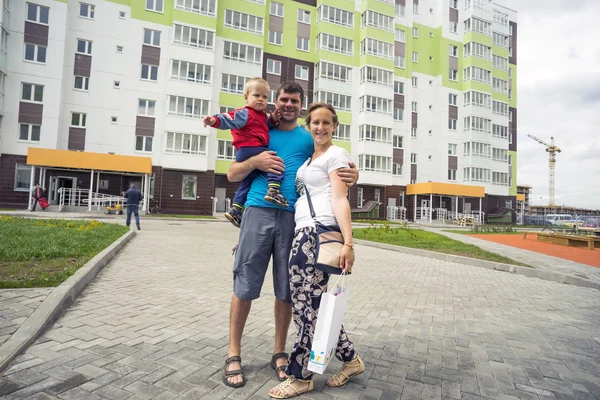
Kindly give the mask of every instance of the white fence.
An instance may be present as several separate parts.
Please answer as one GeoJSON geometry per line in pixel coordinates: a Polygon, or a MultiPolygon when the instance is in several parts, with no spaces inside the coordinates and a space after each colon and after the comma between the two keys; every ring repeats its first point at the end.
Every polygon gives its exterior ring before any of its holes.
{"type": "Polygon", "coordinates": [[[59,211],[63,211],[64,206],[73,207],[87,207],[90,209],[100,210],[106,207],[113,207],[120,203],[122,209],[126,201],[125,197],[92,192],[91,200],[90,197],[90,191],[87,189],[81,189],[61,188],[58,190],[59,196],[59,211]]]}

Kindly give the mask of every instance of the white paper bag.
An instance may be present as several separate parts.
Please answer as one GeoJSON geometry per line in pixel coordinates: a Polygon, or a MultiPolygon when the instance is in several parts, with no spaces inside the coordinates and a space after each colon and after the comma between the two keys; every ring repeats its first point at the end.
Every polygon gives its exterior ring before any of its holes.
{"type": "Polygon", "coordinates": [[[324,374],[328,364],[334,356],[339,340],[340,333],[347,304],[348,298],[348,288],[336,283],[331,291],[326,292],[322,294],[319,312],[317,319],[308,367],[308,371],[324,374]]]}

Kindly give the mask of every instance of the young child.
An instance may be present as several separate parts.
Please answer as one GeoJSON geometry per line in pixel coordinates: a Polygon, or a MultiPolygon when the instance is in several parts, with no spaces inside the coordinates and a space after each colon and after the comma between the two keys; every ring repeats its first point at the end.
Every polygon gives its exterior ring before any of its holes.
{"type": "MultiPolygon", "coordinates": [[[[260,78],[252,78],[246,82],[244,98],[246,102],[246,106],[227,113],[206,116],[203,120],[204,126],[208,125],[217,129],[227,130],[231,129],[233,139],[232,143],[236,150],[236,161],[241,162],[266,150],[269,143],[269,128],[277,125],[279,117],[275,112],[268,117],[265,111],[267,104],[270,88],[268,82],[260,78]]],[[[232,206],[224,216],[234,225],[239,227],[250,187],[254,179],[261,171],[255,170],[243,180],[235,194],[232,206]]],[[[280,192],[281,183],[284,177],[284,173],[278,174],[267,173],[268,189],[264,199],[280,206],[287,207],[289,202],[280,192]]]]}

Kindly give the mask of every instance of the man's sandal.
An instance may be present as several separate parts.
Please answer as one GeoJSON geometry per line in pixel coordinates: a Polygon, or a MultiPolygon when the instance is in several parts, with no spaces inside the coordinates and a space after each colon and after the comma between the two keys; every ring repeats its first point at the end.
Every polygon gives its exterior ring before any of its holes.
{"type": "Polygon", "coordinates": [[[269,393],[270,398],[281,399],[285,399],[298,396],[308,392],[313,391],[314,387],[312,380],[301,380],[294,377],[288,377],[287,379],[275,387],[279,392],[284,393],[281,395],[277,395],[269,393]],[[294,382],[299,382],[303,384],[308,383],[308,386],[302,390],[298,390],[293,386],[294,382]]]}
{"type": "Polygon", "coordinates": [[[332,387],[337,387],[345,385],[351,378],[357,376],[361,374],[365,371],[365,366],[362,360],[358,354],[357,354],[355,358],[351,361],[343,364],[342,370],[332,376],[327,380],[326,385],[332,387]],[[351,368],[355,368],[359,367],[357,371],[351,374],[347,375],[343,370],[348,367],[351,368]],[[332,385],[330,382],[330,380],[334,382],[332,385]]]}
{"type": "Polygon", "coordinates": [[[271,367],[275,370],[277,377],[278,380],[284,382],[287,378],[287,374],[284,378],[280,377],[280,373],[283,372],[284,372],[284,374],[288,364],[286,363],[285,365],[277,366],[277,365],[276,361],[281,358],[283,358],[287,361],[289,358],[289,354],[284,352],[273,354],[270,364],[271,367]]]}
{"type": "Polygon", "coordinates": [[[241,369],[241,356],[231,356],[225,360],[225,365],[224,369],[223,382],[227,386],[235,388],[240,388],[246,384],[246,379],[242,370],[241,369]],[[242,378],[242,382],[235,384],[228,381],[228,377],[241,376],[242,378]],[[235,362],[240,362],[240,369],[228,371],[228,366],[235,362]]]}

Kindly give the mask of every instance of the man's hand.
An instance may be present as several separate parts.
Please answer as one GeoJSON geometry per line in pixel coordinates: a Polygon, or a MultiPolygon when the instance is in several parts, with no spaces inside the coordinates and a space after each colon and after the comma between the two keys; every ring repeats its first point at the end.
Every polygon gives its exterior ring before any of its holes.
{"type": "Polygon", "coordinates": [[[208,126],[207,125],[212,127],[213,126],[214,126],[216,122],[216,118],[212,116],[207,116],[203,118],[204,127],[208,126]]]}
{"type": "Polygon", "coordinates": [[[279,121],[280,117],[281,114],[279,109],[276,109],[275,111],[270,114],[270,116],[273,122],[276,123],[279,121]]]}
{"type": "Polygon", "coordinates": [[[357,183],[359,176],[358,171],[354,162],[349,162],[349,168],[340,168],[338,171],[338,175],[343,182],[349,187],[353,186],[357,183]]]}
{"type": "Polygon", "coordinates": [[[283,161],[280,157],[276,156],[276,152],[272,151],[265,151],[251,158],[252,165],[253,169],[258,169],[264,172],[269,173],[273,173],[278,175],[285,171],[285,167],[283,161]]]}

